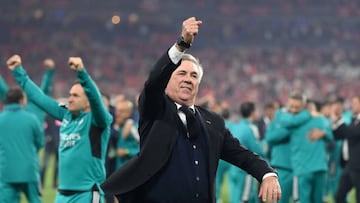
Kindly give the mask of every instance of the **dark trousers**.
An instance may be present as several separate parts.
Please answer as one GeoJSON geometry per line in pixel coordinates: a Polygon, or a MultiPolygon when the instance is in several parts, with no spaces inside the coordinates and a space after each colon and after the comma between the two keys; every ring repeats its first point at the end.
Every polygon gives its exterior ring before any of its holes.
{"type": "Polygon", "coordinates": [[[349,169],[349,165],[347,165],[344,169],[341,175],[337,191],[335,197],[336,203],[346,203],[347,194],[348,194],[350,190],[354,187],[356,191],[356,202],[360,201],[360,171],[355,169],[349,169]]]}
{"type": "MultiPolygon", "coordinates": [[[[107,158],[106,162],[106,166],[107,176],[108,177],[115,171],[116,161],[116,159],[114,158],[107,158]]],[[[110,194],[105,194],[105,197],[106,203],[114,203],[114,195],[110,194]]]]}
{"type": "Polygon", "coordinates": [[[45,185],[46,170],[48,169],[49,161],[50,158],[54,153],[55,157],[54,165],[53,178],[53,188],[57,188],[58,184],[58,152],[56,147],[54,148],[52,148],[48,146],[46,146],[45,149],[45,151],[43,159],[43,165],[41,169],[40,174],[42,186],[43,188],[45,185]]]}

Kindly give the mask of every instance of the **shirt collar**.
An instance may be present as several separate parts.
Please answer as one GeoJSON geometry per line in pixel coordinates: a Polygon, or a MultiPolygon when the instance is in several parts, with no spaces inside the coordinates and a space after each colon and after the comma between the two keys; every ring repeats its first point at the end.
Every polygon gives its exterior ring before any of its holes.
{"type": "Polygon", "coordinates": [[[10,104],[6,104],[4,108],[7,110],[12,110],[12,111],[21,109],[22,108],[24,107],[18,103],[12,103],[10,104]]]}
{"type": "MultiPolygon", "coordinates": [[[[192,105],[187,108],[189,108],[193,110],[195,113],[195,107],[196,106],[192,105]]],[[[181,106],[184,106],[182,105],[181,105],[175,102],[175,103],[177,107],[178,110],[181,106]]]]}

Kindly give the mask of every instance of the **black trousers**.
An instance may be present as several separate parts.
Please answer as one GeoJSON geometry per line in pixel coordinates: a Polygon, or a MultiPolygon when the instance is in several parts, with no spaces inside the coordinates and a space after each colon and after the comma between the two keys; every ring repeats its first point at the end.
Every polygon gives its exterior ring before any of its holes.
{"type": "Polygon", "coordinates": [[[341,175],[337,191],[335,197],[336,203],[345,203],[347,202],[346,197],[350,190],[354,187],[356,191],[356,202],[360,202],[360,170],[354,169],[349,168],[349,165],[347,164],[344,169],[341,175]]]}

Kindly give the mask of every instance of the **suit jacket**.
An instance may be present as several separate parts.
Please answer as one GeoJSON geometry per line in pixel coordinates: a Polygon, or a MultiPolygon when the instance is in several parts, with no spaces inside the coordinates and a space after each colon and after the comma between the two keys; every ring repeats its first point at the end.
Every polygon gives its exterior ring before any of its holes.
{"type": "MultiPolygon", "coordinates": [[[[139,99],[139,106],[140,118],[139,122],[140,144],[140,150],[139,154],[129,161],[121,168],[109,177],[102,185],[103,190],[107,193],[114,194],[121,198],[121,202],[134,202],[133,198],[141,196],[141,186],[145,184],[165,166],[172,152],[172,150],[180,133],[177,126],[178,120],[177,108],[174,102],[169,99],[165,94],[165,89],[173,71],[179,66],[181,62],[177,64],[172,63],[166,52],[159,60],[151,72],[142,92],[139,99]]],[[[257,155],[243,147],[235,137],[225,128],[224,121],[220,116],[196,105],[195,110],[199,113],[207,132],[208,148],[208,161],[209,165],[208,170],[209,176],[210,200],[215,203],[215,178],[219,159],[222,159],[235,165],[247,171],[261,182],[263,175],[269,172],[275,172],[266,162],[257,155]]]]}
{"type": "Polygon", "coordinates": [[[360,151],[360,124],[359,120],[357,120],[353,119],[350,125],[347,125],[344,123],[334,130],[333,133],[335,139],[345,139],[345,137],[348,141],[349,151],[349,159],[346,164],[346,166],[351,170],[355,170],[353,169],[359,170],[360,168],[360,155],[359,157],[360,151]]]}
{"type": "Polygon", "coordinates": [[[260,136],[260,138],[258,139],[263,140],[265,138],[266,128],[267,130],[267,125],[268,125],[265,120],[267,118],[265,117],[261,117],[256,123],[257,126],[259,130],[260,136]]]}

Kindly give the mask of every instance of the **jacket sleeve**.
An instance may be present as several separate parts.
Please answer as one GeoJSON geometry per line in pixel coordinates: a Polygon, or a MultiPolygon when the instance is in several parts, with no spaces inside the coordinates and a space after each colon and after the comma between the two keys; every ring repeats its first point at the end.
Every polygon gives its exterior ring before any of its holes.
{"type": "Polygon", "coordinates": [[[260,141],[256,139],[254,129],[252,129],[252,128],[248,130],[249,134],[249,136],[247,136],[247,138],[244,144],[246,146],[252,151],[256,153],[262,157],[266,156],[265,155],[265,153],[263,149],[260,141]]]}
{"type": "Polygon", "coordinates": [[[347,125],[344,123],[342,123],[339,127],[333,130],[333,135],[336,140],[343,139],[359,140],[360,142],[360,124],[356,125],[347,125]]]}
{"type": "Polygon", "coordinates": [[[0,76],[0,98],[3,103],[5,103],[6,99],[6,95],[8,91],[9,87],[8,89],[8,86],[3,78],[3,77],[0,76]]]}
{"type": "MultiPolygon", "coordinates": [[[[156,63],[149,75],[144,85],[144,87],[139,97],[139,128],[140,142],[140,146],[143,146],[147,139],[147,135],[153,123],[157,118],[161,118],[164,112],[167,100],[165,93],[165,89],[173,71],[180,65],[180,61],[178,64],[174,64],[170,59],[167,51],[156,63]]],[[[175,109],[175,103],[174,106],[175,109]]]]}
{"type": "Polygon", "coordinates": [[[77,76],[88,98],[93,116],[93,121],[95,125],[96,126],[101,127],[105,127],[111,124],[112,120],[112,116],[111,115],[105,106],[103,102],[101,94],[93,80],[92,80],[90,76],[84,68],[82,71],[77,71],[77,76]]]}
{"type": "Polygon", "coordinates": [[[40,86],[41,90],[45,93],[43,94],[49,95],[51,93],[52,89],[52,85],[53,79],[54,69],[46,69],[46,71],[42,78],[41,84],[40,86]]]}
{"type": "Polygon", "coordinates": [[[58,120],[62,120],[63,117],[67,111],[67,109],[60,107],[56,101],[52,98],[44,94],[42,90],[31,80],[22,66],[17,66],[12,72],[12,73],[14,77],[17,82],[21,87],[26,94],[29,99],[30,100],[37,106],[44,111],[53,117],[58,120]]]}
{"type": "Polygon", "coordinates": [[[165,100],[164,101],[165,89],[173,71],[181,64],[174,64],[171,60],[168,55],[168,50],[157,62],[151,71],[144,85],[144,87],[140,95],[139,102],[139,108],[140,118],[151,119],[155,117],[160,113],[163,108],[165,100]]]}
{"type": "Polygon", "coordinates": [[[289,141],[290,133],[290,131],[276,123],[276,122],[274,119],[269,125],[266,131],[265,138],[266,142],[270,145],[268,146],[274,146],[274,145],[282,143],[287,142],[289,141]]]}
{"type": "Polygon", "coordinates": [[[43,128],[41,124],[38,120],[39,119],[33,119],[34,121],[33,133],[34,135],[34,143],[37,150],[38,152],[45,144],[45,139],[44,132],[43,128]]]}
{"type": "Polygon", "coordinates": [[[311,115],[307,110],[303,110],[296,114],[293,114],[286,111],[281,112],[281,116],[278,121],[279,121],[280,125],[281,125],[286,128],[295,128],[303,124],[309,120],[310,118],[311,120],[311,115]]]}
{"type": "Polygon", "coordinates": [[[227,129],[224,133],[224,138],[223,145],[221,153],[220,158],[244,170],[250,174],[254,177],[261,183],[263,177],[266,173],[275,172],[264,159],[263,159],[258,155],[249,150],[242,145],[240,143],[236,138],[235,139],[227,129]]]}
{"type": "Polygon", "coordinates": [[[326,141],[329,142],[333,140],[334,139],[333,134],[330,123],[327,119],[328,118],[322,117],[321,117],[323,125],[322,124],[323,128],[322,130],[325,132],[325,136],[322,138],[326,141]]]}

